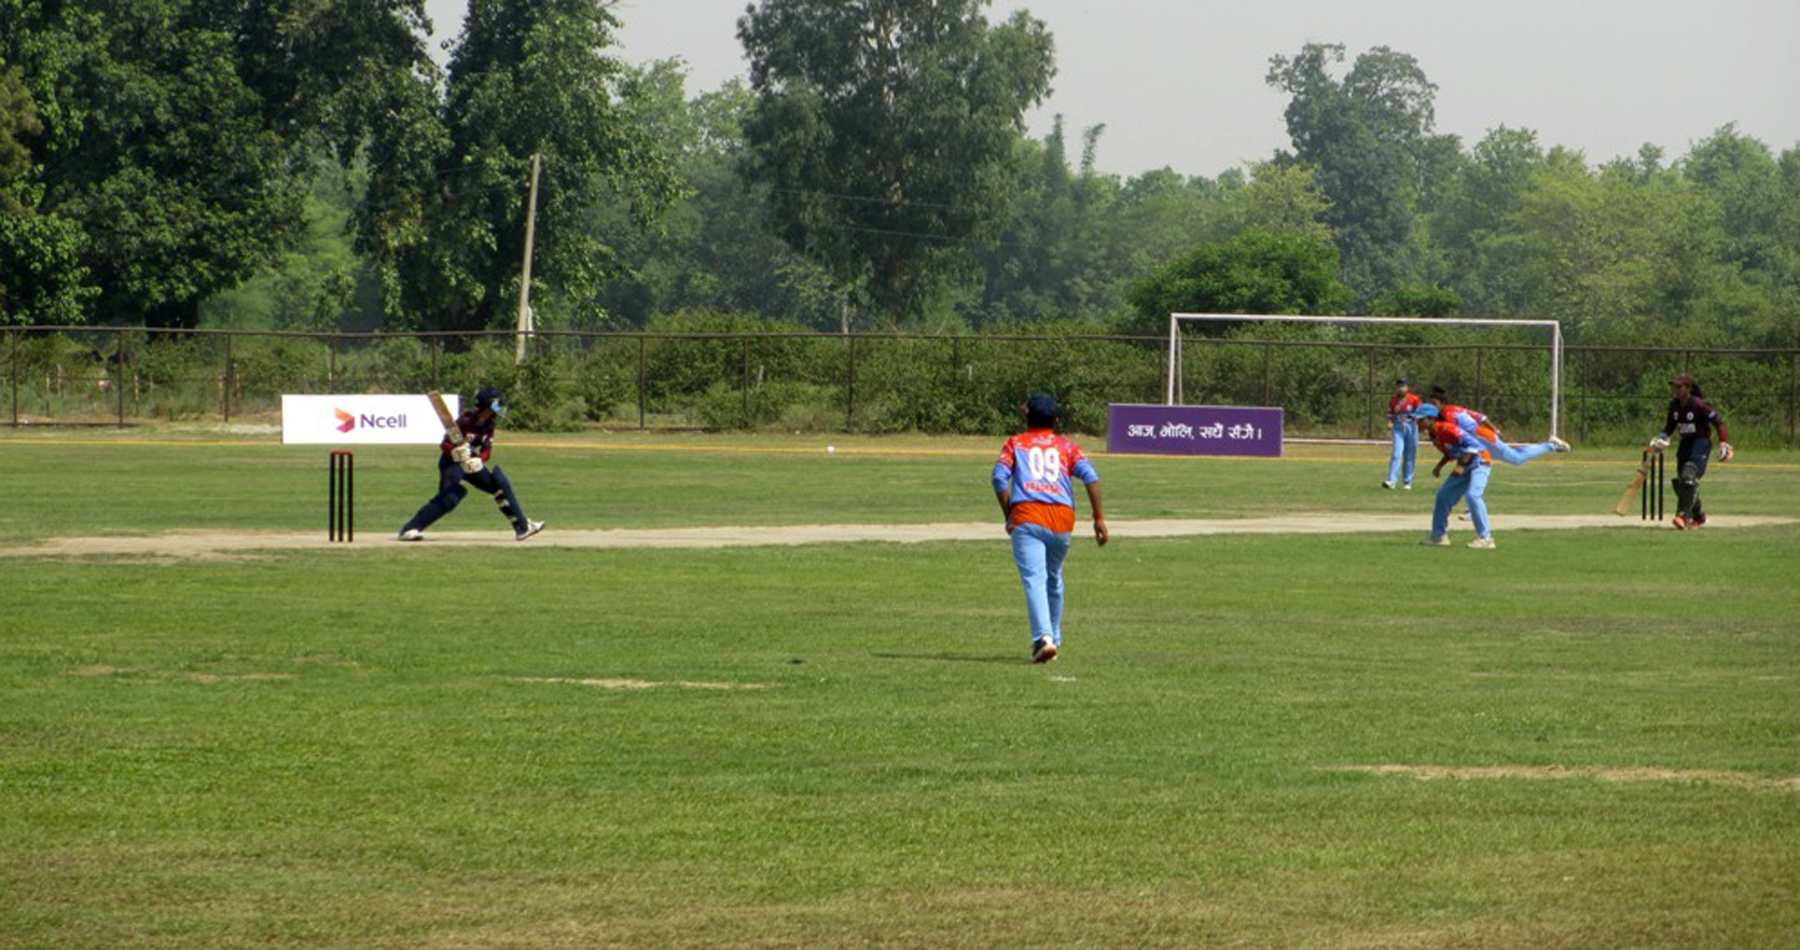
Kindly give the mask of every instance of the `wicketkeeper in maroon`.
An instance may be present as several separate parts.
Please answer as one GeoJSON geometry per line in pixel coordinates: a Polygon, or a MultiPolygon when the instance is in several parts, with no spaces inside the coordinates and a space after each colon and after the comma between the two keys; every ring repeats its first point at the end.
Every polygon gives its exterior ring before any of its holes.
{"type": "Polygon", "coordinates": [[[1676,529],[1698,528],[1706,522],[1699,494],[1699,483],[1706,470],[1713,428],[1717,430],[1719,445],[1718,461],[1725,462],[1733,456],[1722,417],[1703,397],[1700,386],[1692,375],[1683,373],[1669,380],[1673,393],[1662,431],[1649,442],[1649,451],[1660,452],[1668,446],[1671,433],[1679,436],[1677,451],[1677,474],[1673,482],[1678,501],[1678,511],[1672,522],[1676,529]]]}

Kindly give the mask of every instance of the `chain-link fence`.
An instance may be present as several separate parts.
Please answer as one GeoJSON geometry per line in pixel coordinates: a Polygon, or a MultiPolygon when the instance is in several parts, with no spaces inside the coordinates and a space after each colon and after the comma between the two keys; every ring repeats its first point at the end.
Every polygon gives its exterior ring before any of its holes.
{"type": "MultiPolygon", "coordinates": [[[[490,383],[507,389],[515,427],[544,430],[614,427],[995,434],[1016,425],[1018,404],[1032,391],[1056,392],[1075,432],[1104,433],[1107,403],[1161,403],[1169,370],[1166,339],[1051,333],[1039,336],[865,334],[684,334],[542,332],[520,363],[512,333],[320,334],[268,331],[149,331],[139,328],[9,328],[0,339],[0,391],[11,425],[128,425],[176,421],[278,426],[281,394],[465,392],[490,383]]],[[[1549,432],[1551,360],[1548,346],[1493,342],[1403,343],[1190,337],[1183,347],[1180,388],[1188,404],[1281,406],[1290,436],[1352,439],[1384,436],[1386,400],[1397,376],[1448,387],[1456,401],[1482,409],[1518,438],[1549,432]]],[[[1796,446],[1796,372],[1800,351],[1571,346],[1565,349],[1561,431],[1581,443],[1626,443],[1642,440],[1661,425],[1672,374],[1693,373],[1726,419],[1734,442],[1745,447],[1796,446]]]]}

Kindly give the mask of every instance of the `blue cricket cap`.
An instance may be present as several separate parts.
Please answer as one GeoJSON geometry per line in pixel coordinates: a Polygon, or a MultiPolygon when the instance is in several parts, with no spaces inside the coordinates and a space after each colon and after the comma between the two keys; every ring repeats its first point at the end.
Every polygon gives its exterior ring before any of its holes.
{"type": "Polygon", "coordinates": [[[1417,418],[1438,418],[1440,414],[1437,406],[1428,404],[1422,405],[1412,410],[1413,415],[1417,418]]]}
{"type": "Polygon", "coordinates": [[[1028,416],[1043,419],[1060,419],[1061,412],[1060,407],[1055,398],[1047,394],[1037,394],[1030,397],[1025,404],[1025,410],[1028,416]]]}

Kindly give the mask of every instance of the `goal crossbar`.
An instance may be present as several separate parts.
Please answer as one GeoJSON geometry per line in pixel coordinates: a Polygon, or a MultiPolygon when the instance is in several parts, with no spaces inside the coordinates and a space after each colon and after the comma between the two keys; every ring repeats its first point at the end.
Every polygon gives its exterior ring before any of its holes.
{"type": "Polygon", "coordinates": [[[1563,353],[1563,337],[1559,320],[1519,320],[1488,318],[1434,318],[1412,317],[1274,315],[1191,313],[1170,313],[1169,332],[1169,368],[1166,405],[1177,405],[1181,360],[1180,323],[1185,322],[1271,322],[1343,324],[1348,323],[1404,325],[1523,327],[1547,328],[1550,332],[1551,380],[1550,436],[1558,436],[1561,417],[1563,353]]]}

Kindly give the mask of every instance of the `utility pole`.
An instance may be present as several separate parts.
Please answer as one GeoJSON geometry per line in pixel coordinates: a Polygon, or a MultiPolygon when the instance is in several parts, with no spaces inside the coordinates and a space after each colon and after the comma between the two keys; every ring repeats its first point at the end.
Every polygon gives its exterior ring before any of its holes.
{"type": "Polygon", "coordinates": [[[534,330],[534,317],[529,301],[532,273],[532,263],[535,229],[535,217],[541,161],[541,153],[534,152],[532,157],[519,304],[517,320],[517,340],[515,365],[522,364],[526,356],[527,338],[534,330]]]}

